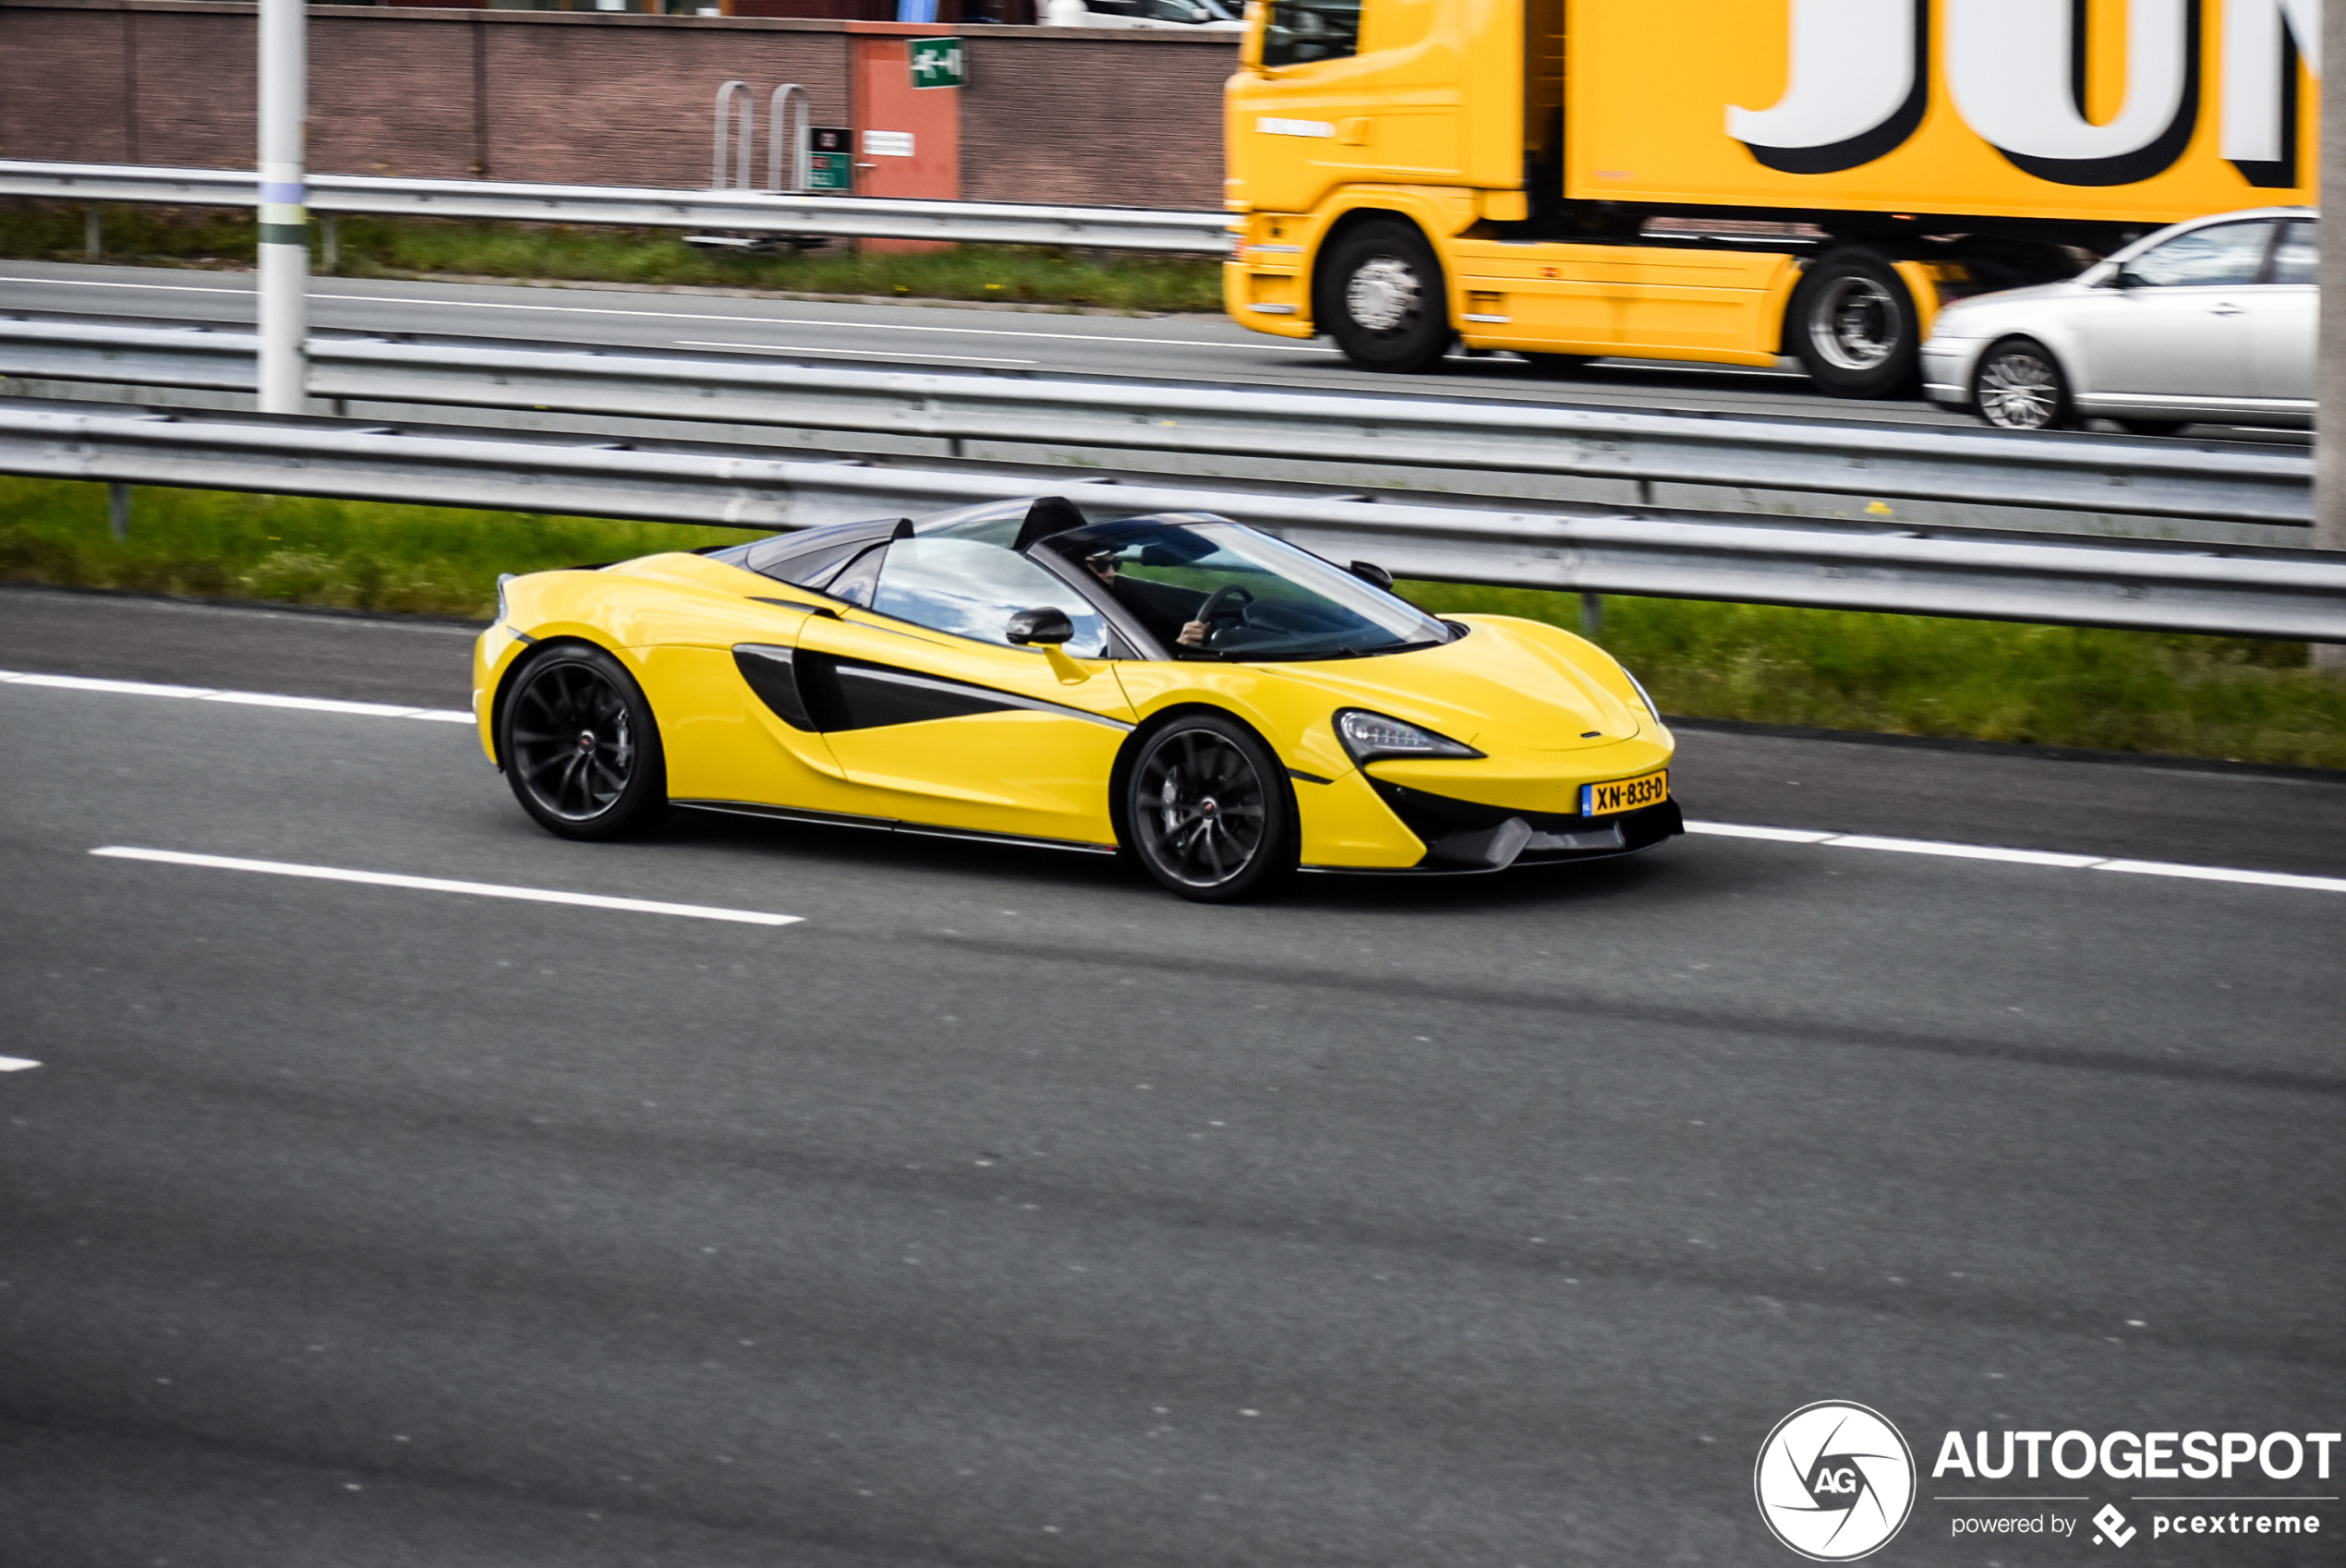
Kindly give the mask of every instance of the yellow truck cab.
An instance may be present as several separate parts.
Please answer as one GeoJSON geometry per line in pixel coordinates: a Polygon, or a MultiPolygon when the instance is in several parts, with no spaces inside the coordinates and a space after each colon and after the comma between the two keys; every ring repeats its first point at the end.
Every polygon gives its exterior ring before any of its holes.
{"type": "Polygon", "coordinates": [[[1899,396],[1917,383],[1917,351],[1944,299],[2059,278],[2134,235],[2210,211],[2314,201],[2320,0],[1255,0],[1226,99],[1227,204],[1233,217],[1225,304],[1249,328],[1298,339],[1326,332],[1360,367],[1402,372],[1430,369],[1455,345],[1513,351],[1556,371],[1598,356],[1763,366],[1793,354],[1824,391],[1853,397],[1899,396]]]}

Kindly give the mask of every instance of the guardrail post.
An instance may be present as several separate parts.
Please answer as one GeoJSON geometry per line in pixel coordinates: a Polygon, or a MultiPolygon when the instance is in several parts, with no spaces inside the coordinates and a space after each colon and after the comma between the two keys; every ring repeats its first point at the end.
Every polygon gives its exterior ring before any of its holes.
{"type": "Polygon", "coordinates": [[[1596,641],[1602,633],[1604,604],[1603,595],[1585,592],[1579,596],[1579,613],[1581,634],[1590,641],[1596,641]]]}
{"type": "Polygon", "coordinates": [[[329,275],[339,275],[339,215],[328,213],[320,216],[321,235],[321,269],[329,275]]]}
{"type": "Polygon", "coordinates": [[[309,259],[305,188],[307,81],[306,43],[307,0],[260,0],[259,273],[259,408],[268,414],[299,414],[305,405],[306,296],[309,259]]]}
{"type": "Polygon", "coordinates": [[[122,482],[109,482],[108,487],[108,516],[111,537],[116,543],[127,540],[131,511],[131,486],[122,482]]]}
{"type": "Polygon", "coordinates": [[[101,259],[103,252],[103,231],[101,209],[97,203],[85,205],[85,249],[87,261],[95,262],[101,259]]]}
{"type": "MultiPolygon", "coordinates": [[[[2316,468],[2313,513],[2313,545],[2317,549],[2346,550],[2346,418],[2332,424],[2333,410],[2346,416],[2346,308],[2321,309],[2317,344],[2316,468]]],[[[2329,6],[2321,43],[2320,198],[2331,219],[2331,234],[2318,263],[2319,294],[2326,302],[2346,301],[2346,246],[2338,231],[2346,227],[2346,7],[2329,6]]],[[[2316,645],[2312,651],[2316,667],[2346,674],[2346,645],[2316,645]]]]}

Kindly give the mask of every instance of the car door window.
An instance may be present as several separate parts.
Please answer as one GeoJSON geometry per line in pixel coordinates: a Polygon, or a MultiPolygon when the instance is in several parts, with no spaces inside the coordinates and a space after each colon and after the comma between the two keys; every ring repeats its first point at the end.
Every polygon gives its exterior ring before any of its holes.
{"type": "Polygon", "coordinates": [[[2309,221],[2292,221],[2284,223],[2274,251],[2269,282],[2275,285],[2316,285],[2319,246],[2317,224],[2309,221]]]}
{"type": "Polygon", "coordinates": [[[2255,284],[2261,275],[2273,228],[2269,222],[2247,222],[2212,225],[2178,235],[2127,261],[2126,271],[2137,284],[2149,287],[2231,286],[2255,284]]]}
{"type": "Polygon", "coordinates": [[[922,537],[901,540],[886,548],[870,606],[877,613],[973,640],[1009,646],[1007,628],[1010,617],[1020,610],[1049,607],[1064,610],[1075,630],[1064,651],[1077,657],[1100,657],[1106,653],[1107,632],[1106,619],[1075,590],[1038,564],[1001,546],[972,538],[922,537]]]}

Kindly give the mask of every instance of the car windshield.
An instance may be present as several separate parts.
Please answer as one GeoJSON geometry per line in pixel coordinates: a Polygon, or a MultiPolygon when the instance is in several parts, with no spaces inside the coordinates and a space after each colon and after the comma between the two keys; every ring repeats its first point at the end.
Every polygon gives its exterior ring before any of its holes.
{"type": "Polygon", "coordinates": [[[1452,634],[1442,621],[1316,556],[1264,534],[1223,520],[1133,519],[1093,525],[1051,537],[1048,547],[1082,566],[1174,657],[1259,660],[1321,658],[1386,653],[1445,643],[1452,634]]]}

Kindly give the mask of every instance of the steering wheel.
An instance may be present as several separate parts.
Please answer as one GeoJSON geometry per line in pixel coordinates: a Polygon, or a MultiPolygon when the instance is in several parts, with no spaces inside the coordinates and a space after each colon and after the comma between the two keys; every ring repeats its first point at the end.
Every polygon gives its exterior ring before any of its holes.
{"type": "Polygon", "coordinates": [[[1206,635],[1210,642],[1219,629],[1216,623],[1227,621],[1239,627],[1248,623],[1247,609],[1255,597],[1248,590],[1234,584],[1216,590],[1208,597],[1191,618],[1205,623],[1209,629],[1206,635]]]}

